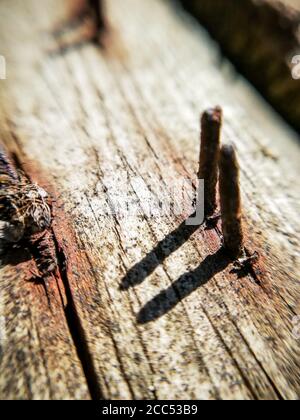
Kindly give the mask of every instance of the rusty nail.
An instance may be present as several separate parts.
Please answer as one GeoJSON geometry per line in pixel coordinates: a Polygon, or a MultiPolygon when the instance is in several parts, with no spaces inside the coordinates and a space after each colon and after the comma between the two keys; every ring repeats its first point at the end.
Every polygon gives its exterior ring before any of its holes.
{"type": "Polygon", "coordinates": [[[202,114],[201,121],[201,140],[200,161],[198,175],[198,179],[204,179],[204,185],[205,196],[204,200],[204,209],[206,217],[213,215],[217,206],[217,200],[216,196],[218,176],[218,164],[220,148],[220,138],[223,113],[221,107],[217,107],[207,110],[202,114]]]}
{"type": "Polygon", "coordinates": [[[219,185],[220,193],[221,212],[222,222],[222,227],[224,243],[225,248],[233,259],[237,259],[243,255],[243,240],[242,217],[242,212],[241,197],[239,181],[239,167],[234,147],[231,145],[224,145],[221,149],[219,165],[220,175],[219,185]]]}

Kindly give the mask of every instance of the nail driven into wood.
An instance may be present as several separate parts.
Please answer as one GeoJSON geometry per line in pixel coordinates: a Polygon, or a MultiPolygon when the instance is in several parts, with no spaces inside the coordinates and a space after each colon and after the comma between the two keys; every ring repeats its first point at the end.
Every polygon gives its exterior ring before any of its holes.
{"type": "Polygon", "coordinates": [[[222,227],[224,243],[224,247],[233,260],[243,257],[243,239],[242,216],[242,209],[239,179],[239,167],[234,147],[231,145],[225,145],[221,148],[219,165],[220,177],[219,181],[222,227]]]}
{"type": "Polygon", "coordinates": [[[198,179],[204,179],[204,206],[205,218],[213,215],[217,207],[217,193],[218,169],[218,165],[220,149],[220,138],[223,115],[222,109],[218,106],[208,110],[203,113],[201,119],[201,140],[200,161],[198,175],[198,179]]]}

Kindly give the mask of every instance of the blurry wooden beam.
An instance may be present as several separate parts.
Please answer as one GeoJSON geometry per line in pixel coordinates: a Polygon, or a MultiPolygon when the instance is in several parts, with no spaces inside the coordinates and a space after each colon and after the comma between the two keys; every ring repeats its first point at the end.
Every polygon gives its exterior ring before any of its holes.
{"type": "Polygon", "coordinates": [[[56,399],[54,398],[171,399],[298,399],[300,394],[300,351],[298,338],[299,292],[299,140],[226,62],[219,64],[217,47],[198,26],[178,15],[169,2],[157,0],[107,0],[106,7],[111,30],[105,49],[85,40],[62,50],[60,39],[52,30],[57,21],[66,21],[67,3],[60,0],[2,0],[0,4],[0,45],[7,62],[7,79],[0,81],[0,124],[1,142],[16,155],[27,173],[56,198],[53,226],[60,272],[38,284],[27,281],[33,259],[21,250],[1,255],[0,312],[7,334],[0,344],[0,398],[56,399]],[[220,224],[209,229],[185,226],[192,200],[185,196],[182,214],[167,213],[153,215],[147,209],[147,196],[163,205],[174,180],[196,181],[199,152],[199,115],[202,110],[217,104],[224,108],[223,143],[234,142],[240,160],[246,244],[261,254],[257,275],[238,272],[221,251],[220,224]],[[133,213],[111,211],[126,193],[133,213]]]}
{"type": "Polygon", "coordinates": [[[219,43],[224,51],[232,60],[238,68],[263,94],[290,123],[300,131],[300,2],[296,0],[200,0],[181,0],[183,6],[197,18],[209,31],[219,43]]]}

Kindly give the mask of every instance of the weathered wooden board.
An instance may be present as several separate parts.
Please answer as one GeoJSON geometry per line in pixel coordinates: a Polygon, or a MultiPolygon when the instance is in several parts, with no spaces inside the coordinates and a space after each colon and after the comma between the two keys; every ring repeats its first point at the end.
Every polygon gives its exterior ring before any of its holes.
{"type": "Polygon", "coordinates": [[[0,37],[1,52],[7,59],[7,80],[0,82],[1,140],[10,150],[15,152],[30,176],[54,194],[57,199],[53,228],[60,251],[61,275],[46,282],[45,287],[24,281],[30,261],[13,266],[4,262],[1,272],[1,313],[7,320],[9,334],[2,344],[0,383],[1,398],[87,398],[87,384],[92,398],[103,398],[298,399],[300,395],[299,360],[300,351],[293,320],[299,313],[299,145],[297,136],[290,131],[226,62],[220,63],[216,46],[187,18],[180,17],[169,3],[156,0],[111,0],[106,3],[110,27],[104,49],[85,42],[68,49],[60,36],[51,34],[66,18],[69,4],[56,0],[4,1],[0,5],[1,24],[0,37]],[[187,210],[180,215],[148,215],[147,198],[151,191],[161,202],[174,179],[196,179],[199,149],[199,112],[218,103],[224,107],[225,117],[223,142],[234,141],[240,157],[247,245],[261,253],[260,274],[256,280],[249,275],[240,279],[220,250],[221,244],[220,226],[209,230],[186,227],[187,210]],[[105,214],[103,207],[113,209],[125,189],[126,176],[129,181],[130,213],[105,214]]]}
{"type": "Polygon", "coordinates": [[[182,4],[205,26],[220,44],[225,53],[230,56],[241,72],[246,75],[281,114],[300,131],[300,76],[299,72],[300,52],[300,38],[299,34],[300,20],[300,2],[292,0],[246,0],[242,2],[238,0],[204,0],[200,1],[194,0],[181,0],[182,4]]]}

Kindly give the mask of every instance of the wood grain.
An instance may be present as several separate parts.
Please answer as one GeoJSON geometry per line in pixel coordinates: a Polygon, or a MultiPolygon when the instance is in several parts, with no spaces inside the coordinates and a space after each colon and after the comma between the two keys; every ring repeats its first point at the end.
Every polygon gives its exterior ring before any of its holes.
{"type": "Polygon", "coordinates": [[[2,301],[1,312],[7,320],[9,333],[2,345],[0,383],[1,398],[71,398],[154,399],[298,399],[300,395],[299,364],[299,342],[293,333],[293,318],[299,313],[299,140],[226,62],[219,63],[217,48],[188,17],[179,15],[170,3],[157,0],[113,0],[106,2],[110,30],[103,49],[87,42],[71,42],[52,30],[66,20],[69,3],[55,0],[3,1],[0,6],[1,19],[0,40],[7,61],[8,79],[0,82],[1,141],[16,154],[29,175],[57,198],[53,225],[61,271],[43,286],[25,282],[24,277],[32,261],[21,262],[15,267],[7,263],[4,253],[0,287],[2,301]],[[221,250],[220,224],[210,230],[185,226],[190,203],[186,197],[186,211],[181,214],[151,215],[147,213],[147,198],[150,192],[159,200],[165,200],[165,193],[175,180],[186,178],[195,181],[199,154],[199,112],[217,103],[223,106],[225,116],[223,142],[233,142],[238,150],[245,215],[246,246],[261,253],[260,274],[239,277],[221,250]],[[111,214],[125,190],[123,181],[129,179],[130,212],[111,214]]]}

